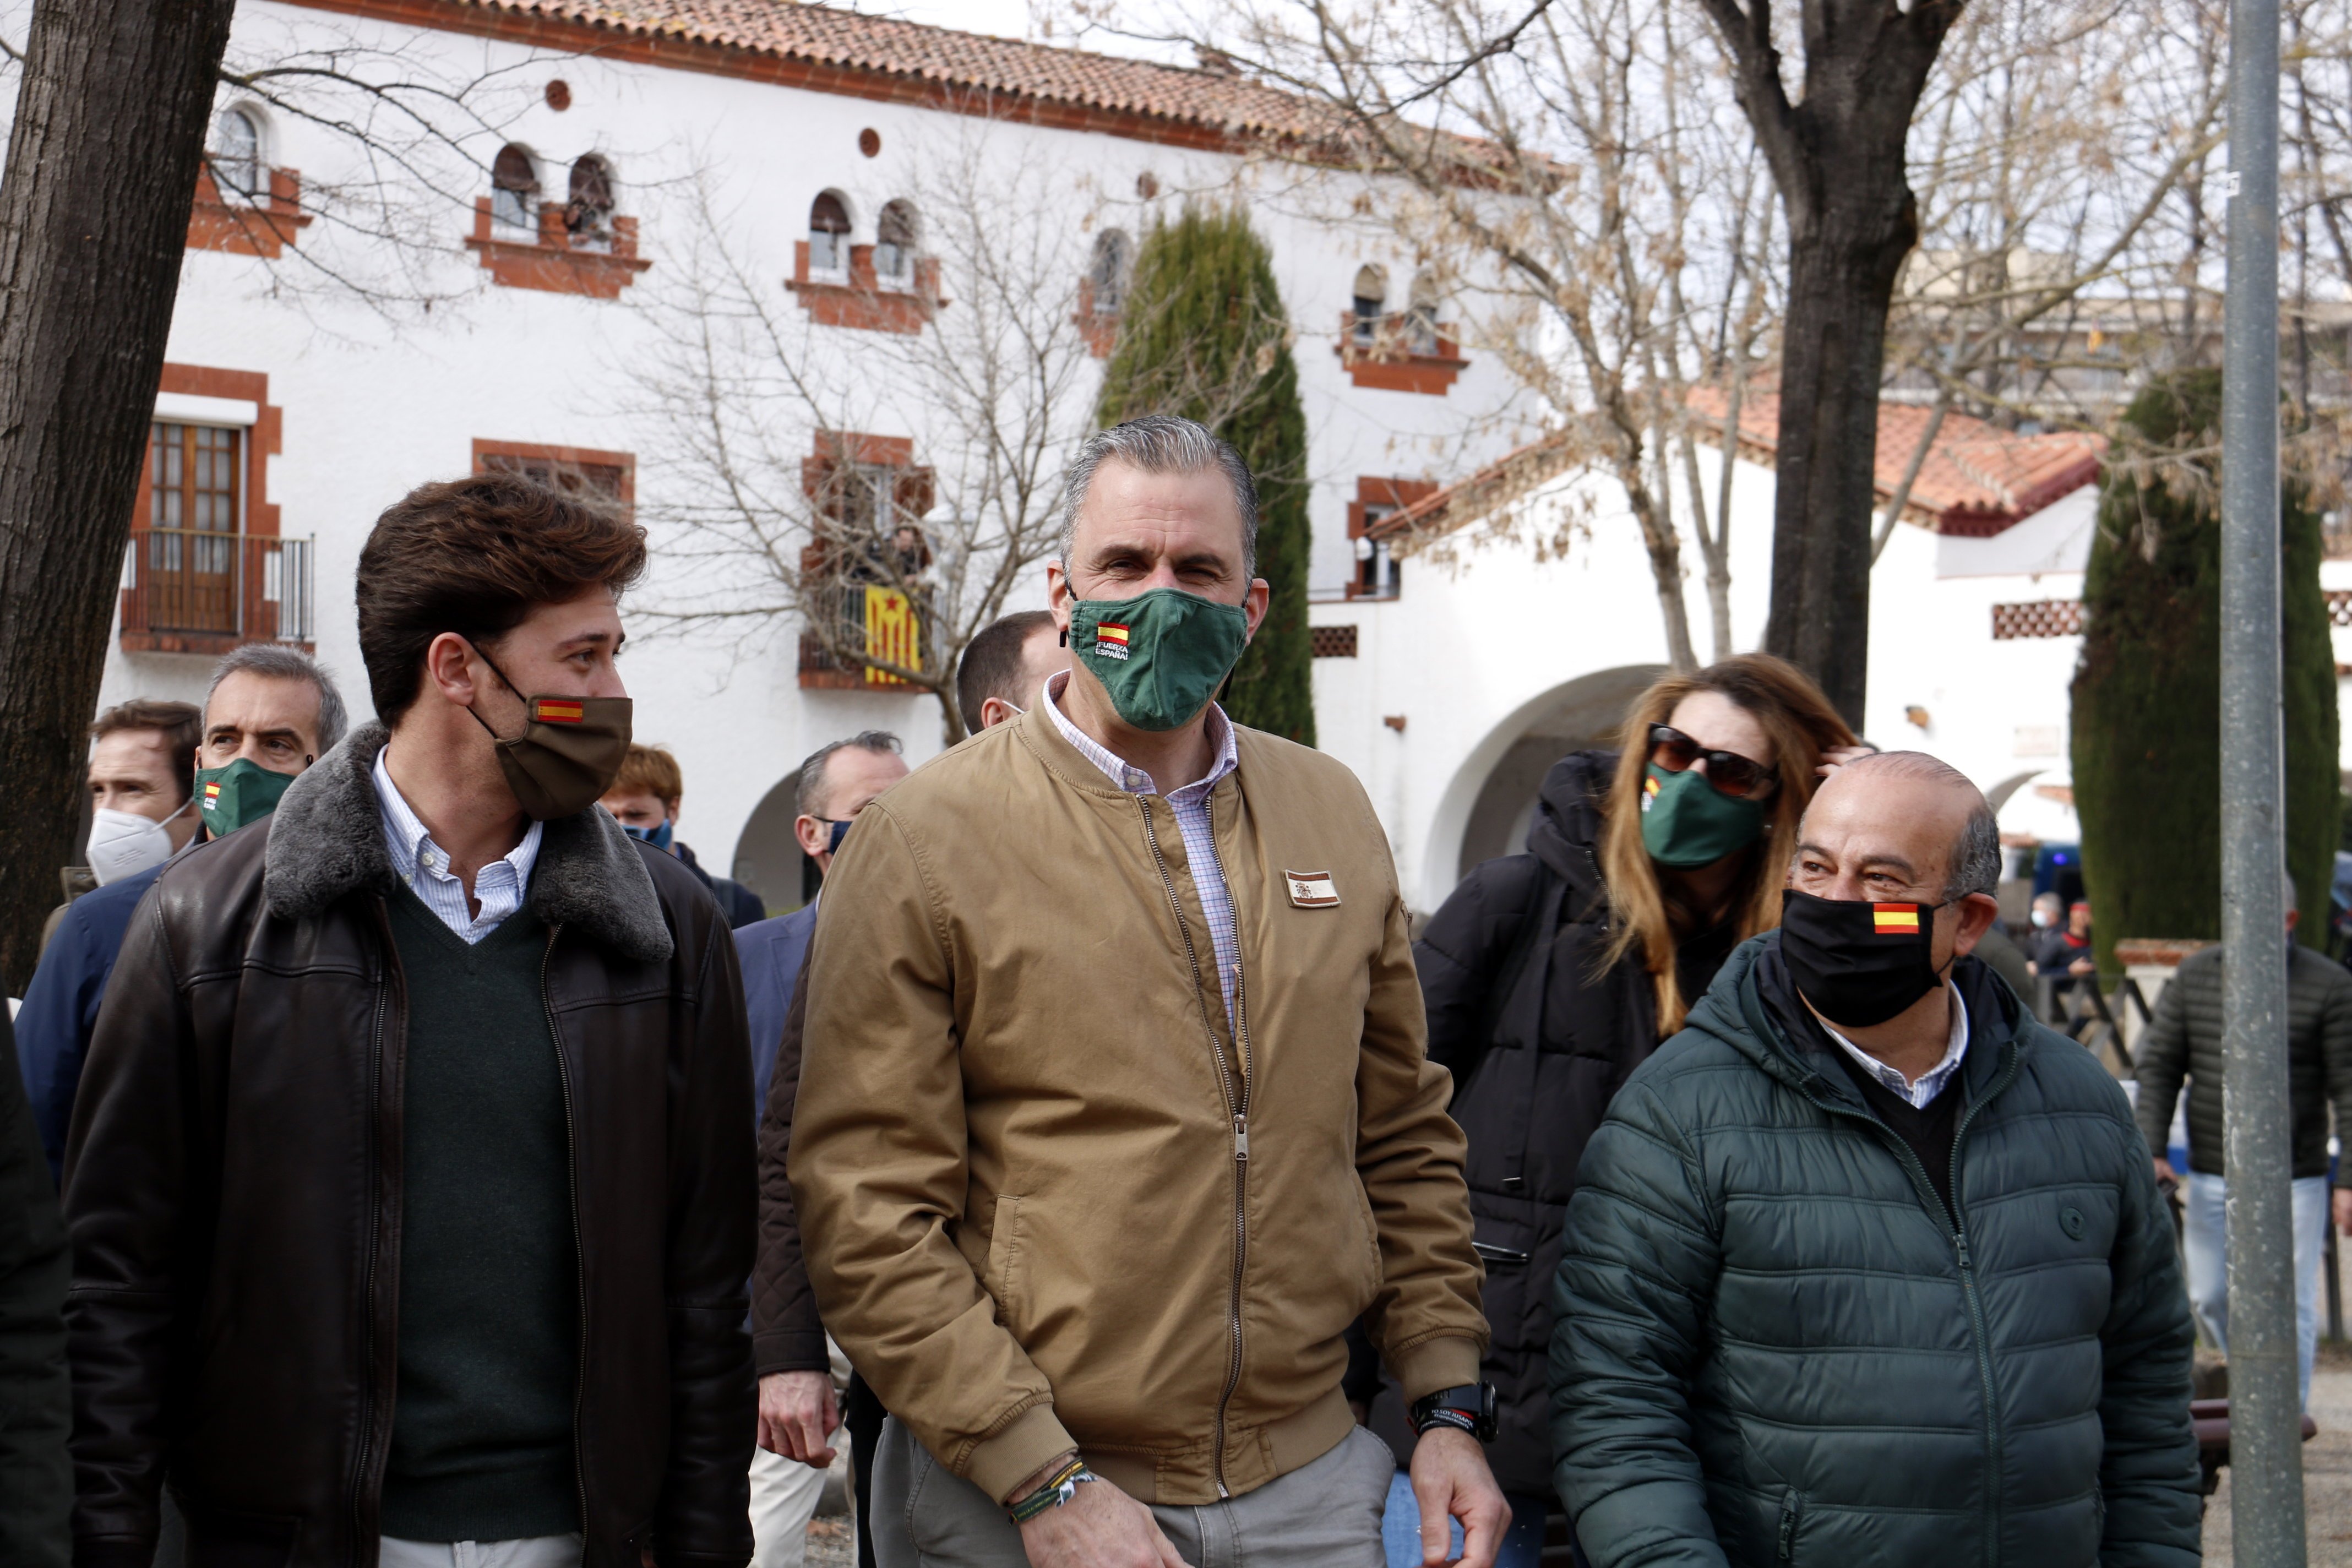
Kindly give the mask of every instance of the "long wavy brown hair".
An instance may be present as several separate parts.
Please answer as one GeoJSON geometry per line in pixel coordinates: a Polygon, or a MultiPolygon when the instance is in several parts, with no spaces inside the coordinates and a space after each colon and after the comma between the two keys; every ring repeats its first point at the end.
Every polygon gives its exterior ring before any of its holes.
{"type": "Polygon", "coordinates": [[[1752,716],[1769,738],[1779,784],[1769,802],[1768,828],[1733,889],[1730,902],[1741,941],[1777,925],[1786,868],[1795,848],[1799,823],[1818,782],[1813,770],[1824,751],[1857,743],[1850,729],[1808,677],[1777,657],[1755,652],[1725,659],[1695,673],[1671,673],[1654,682],[1633,705],[1622,731],[1617,769],[1607,803],[1601,858],[1616,928],[1601,963],[1610,968],[1637,952],[1655,987],[1658,1030],[1662,1038],[1682,1027],[1690,1004],[1680,993],[1675,961],[1677,940],[1700,929],[1707,917],[1662,880],[1643,844],[1638,803],[1650,751],[1649,730],[1667,718],[1686,697],[1704,692],[1718,693],[1752,716]]]}

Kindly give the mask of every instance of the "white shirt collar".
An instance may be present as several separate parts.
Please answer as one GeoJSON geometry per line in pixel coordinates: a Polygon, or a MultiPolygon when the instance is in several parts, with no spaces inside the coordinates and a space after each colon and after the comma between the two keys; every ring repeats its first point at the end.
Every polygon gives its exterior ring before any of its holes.
{"type": "Polygon", "coordinates": [[[1914,1082],[1906,1080],[1902,1074],[1883,1060],[1860,1048],[1823,1020],[1824,1032],[1875,1080],[1916,1108],[1924,1108],[1941,1091],[1964,1058],[1969,1039],[1969,1016],[1958,986],[1948,983],[1946,988],[1951,1001],[1951,1025],[1946,1053],[1937,1065],[1914,1082]]]}
{"type": "MultiPolygon", "coordinates": [[[[1062,711],[1059,700],[1073,672],[1064,669],[1046,679],[1042,693],[1044,707],[1062,736],[1118,788],[1129,794],[1149,795],[1158,793],[1155,782],[1146,771],[1134,767],[1085,733],[1062,711]]],[[[1237,767],[1237,746],[1233,727],[1221,707],[1212,702],[1208,711],[1207,732],[1216,756],[1206,776],[1176,791],[1170,796],[1171,803],[1202,796],[1237,767]]]]}

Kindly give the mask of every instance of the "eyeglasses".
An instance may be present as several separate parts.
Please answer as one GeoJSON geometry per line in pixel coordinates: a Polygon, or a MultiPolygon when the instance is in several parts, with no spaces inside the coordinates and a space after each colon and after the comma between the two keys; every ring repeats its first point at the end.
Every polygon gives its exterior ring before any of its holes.
{"type": "Polygon", "coordinates": [[[1704,775],[1717,793],[1734,798],[1748,798],[1766,794],[1777,781],[1776,770],[1733,752],[1703,749],[1696,740],[1668,725],[1661,723],[1650,727],[1651,763],[1670,773],[1688,770],[1703,759],[1707,765],[1704,775]]]}

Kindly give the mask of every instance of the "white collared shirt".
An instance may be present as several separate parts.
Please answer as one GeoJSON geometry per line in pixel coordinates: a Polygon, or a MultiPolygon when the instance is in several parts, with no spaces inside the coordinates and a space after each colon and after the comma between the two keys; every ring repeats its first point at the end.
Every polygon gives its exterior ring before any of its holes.
{"type": "Polygon", "coordinates": [[[373,774],[378,798],[380,821],[394,872],[446,926],[470,945],[478,942],[523,905],[543,832],[543,824],[533,820],[520,844],[504,858],[480,868],[476,875],[473,892],[481,912],[471,914],[464,881],[451,873],[449,856],[435,841],[392,780],[385,763],[388,748],[376,753],[373,774]]]}
{"type": "Polygon", "coordinates": [[[1881,1059],[1862,1049],[1822,1020],[1822,1027],[1829,1037],[1879,1083],[1916,1109],[1924,1109],[1940,1091],[1963,1061],[1969,1040],[1969,1017],[1958,987],[1946,984],[1951,1005],[1951,1026],[1946,1052],[1938,1063],[1913,1083],[1881,1059]]]}
{"type": "MultiPolygon", "coordinates": [[[[1217,784],[1237,768],[1237,746],[1230,721],[1213,702],[1208,710],[1207,734],[1216,756],[1207,775],[1168,795],[1207,923],[1228,1020],[1234,1018],[1240,975],[1237,927],[1229,890],[1215,847],[1208,798],[1217,784]]],[[[1064,714],[1058,702],[1071,674],[1066,669],[1049,677],[1043,689],[1044,707],[1061,734],[1117,787],[1129,794],[1147,795],[1159,793],[1154,780],[1087,736],[1064,714]]]]}

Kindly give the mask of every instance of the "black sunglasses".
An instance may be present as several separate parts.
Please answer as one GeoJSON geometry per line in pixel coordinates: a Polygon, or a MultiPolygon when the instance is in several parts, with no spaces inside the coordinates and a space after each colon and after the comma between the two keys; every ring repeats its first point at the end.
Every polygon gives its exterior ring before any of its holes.
{"type": "Polygon", "coordinates": [[[1766,793],[1778,781],[1775,769],[1732,752],[1703,749],[1696,740],[1666,724],[1659,723],[1650,727],[1651,763],[1669,773],[1685,772],[1703,759],[1707,765],[1704,775],[1717,793],[1734,798],[1748,798],[1766,793]]]}

